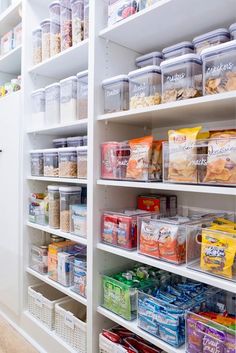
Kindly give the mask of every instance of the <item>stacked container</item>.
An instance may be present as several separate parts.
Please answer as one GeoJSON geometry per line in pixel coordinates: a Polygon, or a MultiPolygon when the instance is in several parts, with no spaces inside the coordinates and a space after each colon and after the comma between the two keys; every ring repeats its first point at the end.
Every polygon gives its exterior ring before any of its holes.
{"type": "Polygon", "coordinates": [[[71,0],[72,20],[72,45],[75,45],[79,43],[83,40],[83,32],[84,12],[84,1],[82,0],[71,0]]]}
{"type": "Polygon", "coordinates": [[[31,93],[32,109],[32,127],[35,129],[39,129],[43,127],[44,126],[45,114],[45,89],[40,89],[35,91],[31,93]]]}
{"type": "Polygon", "coordinates": [[[236,23],[235,23],[231,25],[229,29],[232,41],[233,40],[235,40],[236,38],[236,23]]]}
{"type": "Polygon", "coordinates": [[[65,138],[60,138],[58,139],[54,139],[53,142],[53,147],[56,148],[60,148],[67,147],[67,139],[65,138]]]}
{"type": "Polygon", "coordinates": [[[129,80],[128,75],[120,75],[109,79],[103,80],[102,84],[104,91],[104,113],[110,113],[119,111],[128,110],[129,108],[129,80]]]}
{"type": "Polygon", "coordinates": [[[80,119],[87,119],[88,115],[88,70],[87,70],[77,74],[77,118],[80,119]]]}
{"type": "Polygon", "coordinates": [[[59,187],[57,186],[49,185],[48,188],[49,209],[49,225],[51,228],[58,229],[60,228],[60,198],[59,187]]]}
{"type": "Polygon", "coordinates": [[[60,0],[61,10],[60,16],[61,36],[61,50],[63,51],[67,49],[72,46],[72,20],[71,7],[70,0],[60,0]]]}
{"type": "Polygon", "coordinates": [[[51,22],[50,27],[50,55],[52,56],[57,54],[60,53],[61,49],[61,44],[60,25],[60,5],[59,1],[55,1],[49,5],[49,10],[51,22]]]}
{"type": "Polygon", "coordinates": [[[87,39],[89,36],[89,0],[84,0],[84,39],[87,39]]]}
{"type": "Polygon", "coordinates": [[[33,48],[33,65],[37,65],[37,64],[41,63],[42,59],[42,30],[41,28],[37,28],[32,32],[33,48]]]}
{"type": "Polygon", "coordinates": [[[51,23],[50,19],[44,19],[40,24],[42,31],[42,61],[43,61],[50,58],[50,29],[51,23]]]}
{"type": "Polygon", "coordinates": [[[70,227],[71,207],[73,205],[77,205],[81,204],[81,187],[61,187],[59,188],[60,196],[60,227],[61,231],[69,233],[70,231],[70,227]]]}
{"type": "Polygon", "coordinates": [[[60,148],[59,151],[59,177],[70,178],[77,178],[77,153],[76,148],[72,147],[68,147],[66,148],[60,148]]]}
{"type": "Polygon", "coordinates": [[[77,118],[77,87],[77,80],[76,76],[72,76],[70,77],[60,81],[60,111],[61,123],[66,123],[71,121],[75,121],[77,118]]]}
{"type": "Polygon", "coordinates": [[[46,149],[48,150],[44,150],[44,176],[51,177],[58,177],[59,173],[58,162],[58,150],[56,149],[46,149]]]}
{"type": "Polygon", "coordinates": [[[193,40],[194,47],[197,54],[201,54],[202,50],[207,48],[227,42],[230,40],[230,34],[228,30],[224,28],[220,28],[215,30],[196,37],[193,40]]]}
{"type": "Polygon", "coordinates": [[[58,124],[60,121],[60,85],[59,83],[55,83],[51,85],[50,85],[45,88],[45,102],[46,100],[45,109],[45,123],[47,126],[54,125],[58,124]]]}
{"type": "Polygon", "coordinates": [[[67,138],[67,146],[70,147],[78,147],[83,146],[83,137],[81,136],[77,136],[75,137],[71,137],[67,138]]]}
{"type": "Polygon", "coordinates": [[[163,56],[161,52],[152,52],[141,56],[137,58],[136,58],[135,62],[137,67],[140,68],[147,66],[154,65],[155,65],[159,66],[163,59],[163,56]]]}
{"type": "Polygon", "coordinates": [[[189,42],[185,41],[186,42],[181,42],[171,46],[164,48],[162,52],[165,59],[168,59],[176,57],[187,54],[190,54],[194,52],[194,47],[192,43],[193,42],[189,42]]]}
{"type": "Polygon", "coordinates": [[[83,146],[84,147],[78,147],[77,150],[77,177],[82,179],[86,179],[87,177],[87,156],[88,154],[87,147],[83,146]]]}
{"type": "Polygon", "coordinates": [[[43,172],[44,166],[43,168],[44,163],[43,156],[43,150],[34,150],[30,152],[31,164],[31,175],[34,176],[43,176],[43,172]]]}

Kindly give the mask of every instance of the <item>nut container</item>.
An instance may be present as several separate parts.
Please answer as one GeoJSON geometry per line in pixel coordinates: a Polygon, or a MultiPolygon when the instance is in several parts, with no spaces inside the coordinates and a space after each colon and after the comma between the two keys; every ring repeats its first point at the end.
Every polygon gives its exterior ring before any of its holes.
{"type": "Polygon", "coordinates": [[[60,148],[59,151],[59,177],[72,178],[77,178],[77,153],[76,148],[72,147],[68,147],[66,148],[60,148]]]}

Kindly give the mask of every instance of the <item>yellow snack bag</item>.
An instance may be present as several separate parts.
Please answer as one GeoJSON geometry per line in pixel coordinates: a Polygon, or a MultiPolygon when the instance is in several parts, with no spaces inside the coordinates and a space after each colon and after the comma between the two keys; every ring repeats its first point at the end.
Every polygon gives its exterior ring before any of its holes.
{"type": "Polygon", "coordinates": [[[236,226],[236,223],[232,221],[222,218],[218,218],[214,220],[213,223],[213,224],[224,225],[231,225],[236,226]]]}

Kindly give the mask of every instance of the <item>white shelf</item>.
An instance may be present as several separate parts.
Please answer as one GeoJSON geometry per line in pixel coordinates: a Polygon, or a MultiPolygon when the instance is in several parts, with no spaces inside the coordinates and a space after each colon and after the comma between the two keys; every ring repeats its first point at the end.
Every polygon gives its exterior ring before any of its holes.
{"type": "Polygon", "coordinates": [[[37,278],[51,286],[70,297],[86,306],[87,304],[87,299],[79,295],[74,292],[69,288],[65,287],[62,285],[52,280],[47,276],[49,275],[43,275],[35,271],[28,267],[26,270],[26,272],[37,278]]]}
{"type": "Polygon", "coordinates": [[[29,176],[28,175],[27,180],[37,181],[54,182],[61,183],[76,184],[83,185],[87,185],[87,179],[83,179],[69,178],[63,178],[57,177],[59,178],[53,177],[43,177],[29,176]]]}
{"type": "Polygon", "coordinates": [[[165,183],[159,182],[140,182],[126,181],[98,179],[97,182],[98,185],[109,186],[136,188],[145,189],[155,190],[172,191],[180,191],[184,192],[203,193],[212,194],[227,195],[236,196],[236,187],[211,186],[201,185],[178,184],[165,183]]]}
{"type": "Polygon", "coordinates": [[[51,135],[63,136],[81,134],[86,134],[87,132],[87,128],[88,120],[86,119],[80,119],[82,120],[77,120],[73,122],[65,124],[58,124],[50,127],[46,127],[41,129],[29,129],[27,132],[28,134],[51,135]]]}
{"type": "Polygon", "coordinates": [[[108,40],[112,41],[141,53],[145,53],[152,50],[162,50],[163,48],[181,41],[192,40],[194,36],[201,34],[220,27],[227,27],[235,21],[236,4],[234,0],[228,0],[226,7],[224,1],[220,0],[201,0],[193,2],[188,0],[161,0],[151,7],[146,9],[115,24],[100,31],[100,36],[108,40]]]}
{"type": "Polygon", "coordinates": [[[28,226],[35,229],[40,230],[47,233],[52,234],[68,239],[84,245],[87,245],[87,239],[68,233],[63,232],[58,229],[54,229],[48,226],[45,226],[30,222],[27,222],[27,226],[28,226]]]}
{"type": "Polygon", "coordinates": [[[198,271],[195,271],[187,268],[186,265],[177,265],[162,261],[146,256],[137,253],[137,251],[128,251],[110,246],[105,244],[100,243],[96,247],[102,251],[103,251],[117,255],[132,260],[170,272],[188,278],[193,279],[197,281],[202,282],[206,284],[210,284],[215,287],[222,289],[227,290],[233,293],[236,293],[236,286],[235,282],[227,280],[198,271]]]}
{"type": "Polygon", "coordinates": [[[6,33],[19,23],[20,23],[21,19],[20,14],[21,0],[19,0],[14,4],[10,5],[4,12],[0,14],[0,36],[4,35],[6,33]]]}
{"type": "Polygon", "coordinates": [[[0,72],[6,73],[14,75],[19,75],[21,71],[21,57],[22,47],[20,46],[10,51],[6,54],[2,56],[0,56],[0,72]]]}
{"type": "Polygon", "coordinates": [[[173,347],[161,340],[151,335],[139,328],[138,328],[137,324],[137,320],[132,321],[128,321],[122,318],[108,310],[107,310],[101,306],[97,308],[98,313],[99,313],[104,316],[116,323],[122,326],[138,335],[144,339],[150,342],[156,346],[164,350],[168,353],[185,353],[185,347],[183,346],[179,348],[177,348],[173,347]]]}
{"type": "Polygon", "coordinates": [[[191,118],[191,124],[196,123],[200,123],[214,121],[219,121],[230,117],[234,117],[236,113],[236,91],[231,92],[206,96],[175,102],[168,103],[155,106],[124,111],[107,114],[105,114],[98,116],[98,121],[112,122],[154,128],[167,126],[180,125],[184,126],[189,123],[191,118]]]}
{"type": "Polygon", "coordinates": [[[77,45],[70,48],[46,60],[45,61],[34,66],[29,70],[30,73],[40,75],[57,79],[65,78],[71,75],[74,75],[79,72],[88,68],[88,39],[83,41],[77,45]]]}

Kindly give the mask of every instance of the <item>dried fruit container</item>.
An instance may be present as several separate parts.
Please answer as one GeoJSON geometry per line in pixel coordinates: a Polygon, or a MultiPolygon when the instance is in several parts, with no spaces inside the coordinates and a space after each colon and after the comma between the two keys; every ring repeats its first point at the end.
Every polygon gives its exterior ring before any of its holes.
{"type": "Polygon", "coordinates": [[[83,146],[83,137],[81,136],[77,136],[75,137],[71,137],[67,138],[67,146],[70,147],[76,147],[83,146]]]}
{"type": "Polygon", "coordinates": [[[193,40],[193,44],[195,48],[195,50],[197,54],[201,54],[202,50],[203,50],[212,46],[218,45],[229,41],[230,39],[230,34],[228,30],[224,28],[220,28],[215,30],[196,37],[193,40]]]}
{"type": "Polygon", "coordinates": [[[59,188],[60,196],[60,227],[61,231],[69,233],[70,231],[71,206],[76,205],[80,205],[81,203],[81,187],[61,187],[59,188]]]}
{"type": "Polygon", "coordinates": [[[32,37],[33,55],[33,65],[36,65],[42,62],[42,29],[40,28],[36,28],[32,33],[32,37]]]}
{"type": "Polygon", "coordinates": [[[44,150],[44,176],[51,177],[58,177],[59,173],[58,162],[58,149],[46,149],[48,150],[44,150]]]}
{"type": "Polygon", "coordinates": [[[84,13],[84,0],[71,0],[72,20],[72,45],[75,45],[79,43],[83,40],[83,33],[84,13]]]}
{"type": "Polygon", "coordinates": [[[130,105],[130,109],[133,109],[157,105],[161,103],[161,71],[159,66],[151,65],[152,66],[147,66],[137,70],[130,72],[128,76],[129,78],[130,105]]]}
{"type": "Polygon", "coordinates": [[[104,91],[104,113],[110,113],[120,111],[128,110],[129,108],[129,80],[128,75],[120,75],[105,80],[102,82],[102,86],[104,91]]]}
{"type": "Polygon", "coordinates": [[[61,30],[61,51],[63,51],[67,49],[72,46],[72,15],[70,1],[66,0],[61,0],[60,4],[61,4],[60,22],[61,30]]]}
{"type": "Polygon", "coordinates": [[[165,60],[168,59],[180,56],[182,55],[194,53],[194,44],[193,46],[192,42],[184,41],[168,47],[164,48],[162,52],[165,60]]]}
{"type": "Polygon", "coordinates": [[[163,61],[161,64],[162,78],[162,103],[166,103],[190,98],[198,97],[202,95],[202,64],[201,60],[199,56],[195,54],[187,54],[178,57],[163,61]]]}
{"type": "Polygon", "coordinates": [[[43,127],[44,126],[45,118],[45,89],[40,89],[35,91],[31,93],[32,111],[32,128],[37,129],[39,129],[43,127]]]}
{"type": "Polygon", "coordinates": [[[59,177],[72,178],[77,178],[77,153],[76,148],[72,147],[68,147],[66,148],[60,148],[59,151],[59,177]]]}
{"type": "Polygon", "coordinates": [[[229,29],[232,41],[233,40],[235,40],[236,38],[236,23],[235,23],[231,25],[229,29]]]}
{"type": "Polygon", "coordinates": [[[61,45],[60,30],[60,23],[54,22],[51,19],[50,26],[50,55],[51,57],[55,55],[60,53],[61,49],[61,45]]]}
{"type": "Polygon", "coordinates": [[[67,147],[67,138],[61,138],[57,139],[54,139],[53,142],[53,147],[56,148],[60,148],[67,147]]]}
{"type": "Polygon", "coordinates": [[[210,48],[204,50],[201,55],[203,62],[203,91],[205,95],[226,92],[236,90],[236,61],[235,57],[236,53],[236,40],[234,40],[229,42],[210,48]]]}
{"type": "Polygon", "coordinates": [[[88,115],[88,70],[87,70],[77,74],[77,115],[78,119],[87,119],[88,115]]]}
{"type": "Polygon", "coordinates": [[[65,123],[69,122],[74,121],[77,119],[77,80],[76,76],[72,76],[60,81],[60,115],[61,123],[65,123]]]}
{"type": "Polygon", "coordinates": [[[140,68],[147,66],[154,65],[155,65],[159,66],[160,64],[163,60],[163,56],[161,52],[152,52],[141,56],[137,58],[136,58],[135,62],[137,67],[140,68]]]}
{"type": "Polygon", "coordinates": [[[59,187],[54,185],[49,185],[48,188],[49,209],[49,226],[54,229],[59,229],[60,227],[60,198],[59,187]]]}
{"type": "Polygon", "coordinates": [[[84,0],[84,40],[88,38],[89,36],[89,0],[84,0]]]}
{"type": "Polygon", "coordinates": [[[45,103],[46,101],[45,110],[45,124],[48,126],[57,125],[60,121],[60,85],[59,83],[55,83],[45,87],[45,103]]]}
{"type": "Polygon", "coordinates": [[[51,23],[50,19],[44,19],[40,24],[42,31],[42,61],[46,60],[50,58],[50,29],[51,23]]]}
{"type": "Polygon", "coordinates": [[[59,1],[56,1],[52,2],[49,6],[49,12],[51,21],[55,23],[60,24],[60,3],[59,1]]]}
{"type": "Polygon", "coordinates": [[[43,154],[43,150],[34,150],[30,152],[30,157],[31,171],[31,175],[34,176],[43,176],[44,163],[43,154]]]}
{"type": "Polygon", "coordinates": [[[82,146],[77,148],[77,177],[82,179],[86,179],[87,177],[87,167],[88,151],[86,146],[82,146]]]}

